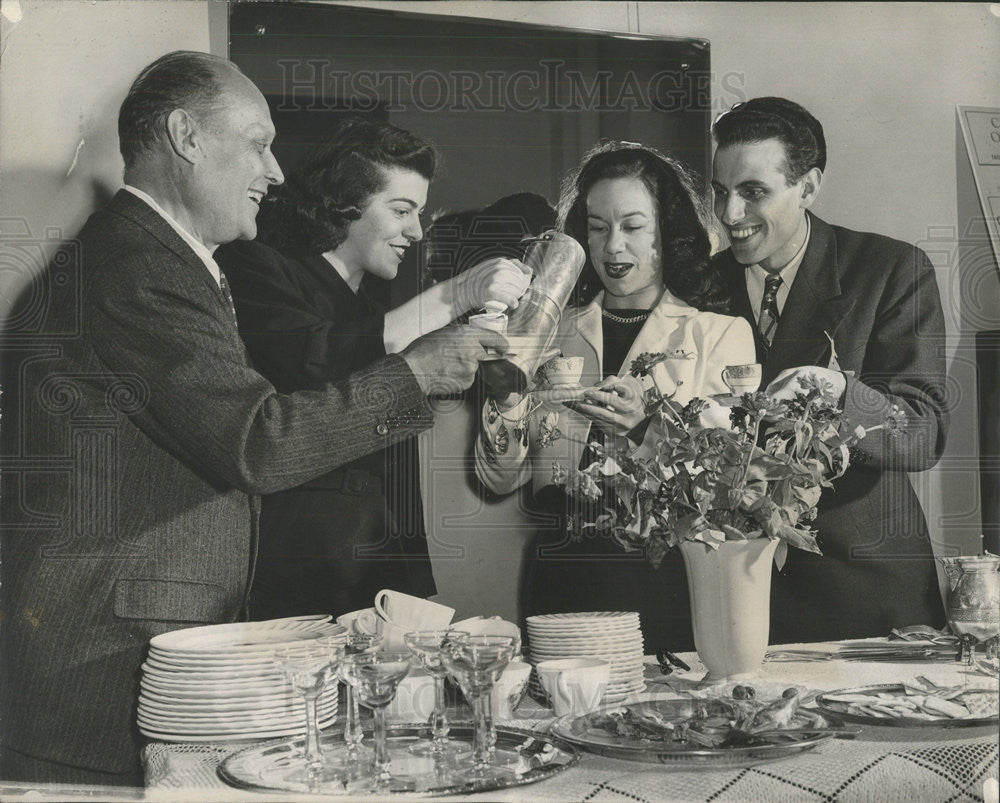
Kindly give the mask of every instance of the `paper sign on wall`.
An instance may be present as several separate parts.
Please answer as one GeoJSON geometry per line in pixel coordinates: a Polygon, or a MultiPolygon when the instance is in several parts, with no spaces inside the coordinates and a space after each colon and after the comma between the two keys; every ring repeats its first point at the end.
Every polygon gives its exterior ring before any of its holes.
{"type": "Polygon", "coordinates": [[[1000,108],[969,107],[958,105],[957,109],[968,155],[985,218],[994,256],[1000,267],[1000,108]]]}

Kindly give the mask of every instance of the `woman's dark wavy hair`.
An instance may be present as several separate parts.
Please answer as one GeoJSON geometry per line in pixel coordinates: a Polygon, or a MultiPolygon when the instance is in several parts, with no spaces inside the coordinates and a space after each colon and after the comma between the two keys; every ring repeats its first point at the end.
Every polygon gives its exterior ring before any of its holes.
{"type": "Polygon", "coordinates": [[[413,171],[431,181],[438,160],[433,146],[412,133],[386,123],[377,123],[362,119],[353,119],[343,125],[299,166],[283,185],[273,190],[258,217],[258,239],[281,252],[293,256],[315,255],[334,249],[346,240],[349,224],[360,218],[371,196],[382,190],[386,184],[385,170],[395,168],[413,171]]]}
{"type": "Polygon", "coordinates": [[[655,200],[658,213],[661,239],[661,268],[665,285],[674,296],[701,310],[724,312],[728,305],[728,297],[721,274],[711,264],[712,238],[716,224],[708,206],[702,182],[684,166],[653,148],[634,143],[611,141],[596,147],[586,154],[580,167],[565,178],[559,204],[559,227],[583,245],[588,257],[573,294],[573,303],[580,306],[590,303],[604,287],[590,257],[587,232],[587,196],[594,184],[603,179],[639,178],[655,200]]]}

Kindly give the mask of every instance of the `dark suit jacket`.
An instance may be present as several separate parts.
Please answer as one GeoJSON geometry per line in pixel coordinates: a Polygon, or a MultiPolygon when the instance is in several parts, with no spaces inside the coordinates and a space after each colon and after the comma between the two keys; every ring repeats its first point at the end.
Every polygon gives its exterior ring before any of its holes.
{"type": "MultiPolygon", "coordinates": [[[[260,556],[250,601],[252,619],[320,612],[339,614],[370,606],[379,589],[391,588],[425,598],[436,593],[425,534],[416,438],[371,453],[295,489],[262,497],[260,556]]],[[[255,367],[282,392],[316,388],[332,380],[342,379],[384,357],[384,310],[369,297],[364,280],[356,295],[322,255],[293,260],[258,242],[240,241],[219,248],[214,256],[225,272],[235,300],[241,334],[255,367]]]]}
{"type": "Polygon", "coordinates": [[[47,293],[35,294],[34,313],[16,316],[4,342],[4,368],[17,382],[4,388],[2,596],[2,732],[5,745],[38,758],[111,772],[134,772],[138,765],[135,710],[139,671],[149,637],[179,627],[236,620],[243,615],[255,560],[257,494],[299,485],[359,456],[429,427],[433,420],[425,398],[407,364],[396,355],[377,362],[368,370],[308,393],[281,395],[250,367],[223,294],[201,261],[159,215],[132,194],[122,190],[86,223],[77,242],[82,280],[74,292],[59,291],[65,267],[57,259],[47,293]]]}
{"type": "MultiPolygon", "coordinates": [[[[934,271],[926,255],[916,247],[883,236],[831,226],[813,215],[810,241],[784,307],[767,360],[758,344],[758,357],[763,363],[763,387],[787,367],[829,364],[831,348],[824,331],[834,338],[840,368],[855,372],[848,379],[844,412],[853,424],[878,425],[893,404],[905,412],[908,422],[906,433],[896,439],[875,431],[860,442],[851,469],[823,494],[816,526],[823,557],[791,548],[784,569],[773,578],[770,643],[885,635],[894,627],[917,623],[943,626],[944,615],[925,518],[906,474],[934,466],[943,451],[948,418],[945,401],[945,328],[934,271]]],[[[745,316],[756,327],[745,284],[745,270],[727,250],[715,258],[729,282],[734,314],[745,316]]]]}

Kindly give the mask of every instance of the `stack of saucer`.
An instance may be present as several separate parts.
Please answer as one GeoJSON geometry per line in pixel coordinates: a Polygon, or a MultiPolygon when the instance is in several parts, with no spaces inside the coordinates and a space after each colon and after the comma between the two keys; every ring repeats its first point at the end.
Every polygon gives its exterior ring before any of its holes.
{"type": "Polygon", "coordinates": [[[539,615],[527,618],[531,662],[537,665],[540,661],[567,658],[598,658],[609,661],[611,668],[610,680],[602,702],[609,704],[620,702],[628,696],[643,689],[643,642],[638,612],[581,612],[539,615]]]}
{"type": "MultiPolygon", "coordinates": [[[[310,639],[346,634],[345,628],[330,622],[330,616],[309,616],[258,622],[245,622],[184,629],[155,636],[150,642],[148,660],[143,664],[137,716],[139,728],[144,735],[155,740],[200,742],[267,738],[299,734],[304,731],[305,712],[303,699],[295,692],[274,660],[274,650],[310,639]]],[[[332,724],[337,712],[337,683],[332,683],[322,692],[317,705],[320,728],[332,724]]]]}

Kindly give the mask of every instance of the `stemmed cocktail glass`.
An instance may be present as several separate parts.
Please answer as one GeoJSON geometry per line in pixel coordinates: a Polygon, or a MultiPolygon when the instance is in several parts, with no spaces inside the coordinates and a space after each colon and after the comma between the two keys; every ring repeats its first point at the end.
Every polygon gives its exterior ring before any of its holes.
{"type": "Polygon", "coordinates": [[[445,640],[441,653],[443,665],[451,676],[456,680],[474,710],[473,749],[470,766],[462,775],[472,781],[491,781],[509,776],[512,771],[491,764],[496,743],[496,736],[490,711],[490,693],[495,683],[515,654],[517,643],[513,637],[477,635],[466,635],[461,638],[445,640]]]}
{"type": "Polygon", "coordinates": [[[320,749],[317,706],[319,696],[326,684],[335,677],[342,655],[341,641],[323,637],[275,651],[274,660],[283,671],[293,688],[304,699],[306,714],[306,729],[304,745],[305,767],[296,769],[285,776],[288,781],[303,781],[311,786],[332,780],[340,780],[342,776],[336,768],[326,765],[320,749]]]}
{"type": "Polygon", "coordinates": [[[379,650],[346,655],[341,663],[342,676],[354,690],[360,703],[372,710],[374,723],[374,742],[373,785],[376,790],[387,786],[390,781],[389,767],[390,762],[385,721],[385,709],[394,698],[399,684],[410,669],[409,655],[379,650]]]}
{"type": "MultiPolygon", "coordinates": [[[[341,661],[339,669],[339,677],[345,684],[345,720],[344,733],[345,751],[343,761],[345,765],[358,764],[361,760],[363,734],[358,707],[358,698],[354,687],[345,675],[345,663],[341,661]]],[[[348,634],[344,646],[344,658],[376,651],[381,646],[381,635],[348,634]]]]}
{"type": "Polygon", "coordinates": [[[464,743],[448,739],[449,727],[447,719],[444,681],[448,671],[442,661],[442,651],[447,641],[467,638],[468,634],[444,630],[427,630],[407,633],[404,638],[406,645],[410,652],[433,679],[435,691],[434,708],[431,717],[432,738],[430,742],[422,741],[409,747],[410,752],[420,755],[429,755],[439,758],[459,752],[467,752],[469,747],[464,743]]]}

